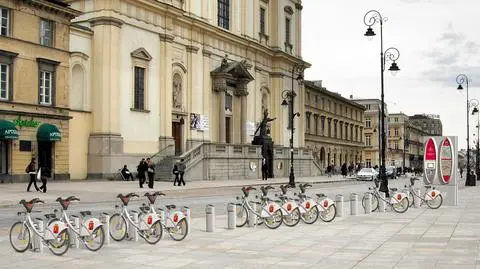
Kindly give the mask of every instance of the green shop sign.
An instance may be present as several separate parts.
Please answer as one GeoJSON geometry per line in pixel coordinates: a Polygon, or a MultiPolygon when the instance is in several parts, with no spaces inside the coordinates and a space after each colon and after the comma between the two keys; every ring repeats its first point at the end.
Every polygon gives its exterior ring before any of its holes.
{"type": "Polygon", "coordinates": [[[41,122],[33,120],[26,120],[16,119],[12,121],[16,126],[21,127],[30,127],[35,128],[39,126],[41,122]]]}

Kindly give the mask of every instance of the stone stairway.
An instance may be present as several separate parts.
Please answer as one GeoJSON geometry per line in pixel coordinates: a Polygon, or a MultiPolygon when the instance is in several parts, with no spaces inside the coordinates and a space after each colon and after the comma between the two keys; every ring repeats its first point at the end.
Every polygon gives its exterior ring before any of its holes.
{"type": "Polygon", "coordinates": [[[175,161],[174,156],[166,156],[165,158],[158,163],[155,164],[155,180],[158,181],[173,181],[173,177],[174,178],[172,173],[173,165],[175,161]]]}

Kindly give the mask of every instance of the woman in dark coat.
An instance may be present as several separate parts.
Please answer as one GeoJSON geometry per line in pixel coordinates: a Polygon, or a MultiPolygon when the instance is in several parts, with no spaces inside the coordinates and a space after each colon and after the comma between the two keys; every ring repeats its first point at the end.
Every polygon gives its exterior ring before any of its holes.
{"type": "Polygon", "coordinates": [[[148,182],[148,187],[152,189],[153,189],[154,181],[154,166],[152,160],[149,158],[147,158],[147,167],[148,165],[147,172],[149,181],[148,182]]]}
{"type": "Polygon", "coordinates": [[[347,176],[347,164],[345,163],[344,162],[341,168],[341,172],[344,178],[345,177],[347,176]]]}

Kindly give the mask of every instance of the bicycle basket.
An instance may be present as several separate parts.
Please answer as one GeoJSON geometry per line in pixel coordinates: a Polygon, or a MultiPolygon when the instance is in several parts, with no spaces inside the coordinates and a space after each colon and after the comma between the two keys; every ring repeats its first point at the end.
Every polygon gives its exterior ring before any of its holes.
{"type": "Polygon", "coordinates": [[[129,202],[130,197],[124,196],[126,197],[121,197],[121,199],[123,203],[124,206],[127,206],[129,202]]]}
{"type": "Polygon", "coordinates": [[[153,204],[155,203],[156,197],[155,195],[148,195],[147,198],[148,198],[150,203],[153,204]]]}
{"type": "Polygon", "coordinates": [[[28,213],[31,213],[33,207],[33,203],[25,203],[27,202],[23,203],[23,204],[25,208],[28,213]]]}
{"type": "Polygon", "coordinates": [[[65,200],[61,202],[62,208],[65,210],[67,210],[70,203],[70,201],[66,200],[65,200]]]}
{"type": "Polygon", "coordinates": [[[249,196],[249,192],[246,188],[242,188],[242,190],[244,194],[245,197],[248,197],[249,196]]]}

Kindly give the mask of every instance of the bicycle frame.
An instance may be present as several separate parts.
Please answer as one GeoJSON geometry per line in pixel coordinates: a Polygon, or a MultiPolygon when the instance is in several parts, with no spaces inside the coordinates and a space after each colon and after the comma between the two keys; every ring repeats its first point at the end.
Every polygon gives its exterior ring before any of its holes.
{"type": "Polygon", "coordinates": [[[99,227],[104,225],[97,219],[95,218],[89,218],[86,220],[82,222],[82,219],[80,219],[79,224],[80,225],[78,229],[77,229],[71,224],[71,220],[67,214],[66,210],[61,209],[61,218],[68,228],[76,234],[77,236],[82,237],[92,235],[93,231],[99,227]]]}
{"type": "Polygon", "coordinates": [[[23,225],[27,227],[29,231],[40,237],[42,242],[44,243],[47,241],[51,240],[56,239],[59,234],[64,231],[67,227],[64,222],[56,221],[51,223],[46,227],[44,229],[44,233],[43,235],[36,229],[32,219],[30,213],[26,212],[25,214],[25,218],[23,221],[23,225]]]}
{"type": "Polygon", "coordinates": [[[421,195],[417,195],[417,194],[414,190],[414,186],[410,186],[408,190],[414,196],[418,198],[424,203],[427,201],[430,201],[436,199],[434,198],[442,194],[441,192],[435,189],[433,189],[429,191],[426,191],[429,189],[425,188],[424,198],[421,197],[421,195]]]}
{"type": "MultiPolygon", "coordinates": [[[[180,211],[176,211],[173,213],[173,217],[170,216],[172,216],[171,212],[168,212],[168,216],[166,213],[165,219],[161,218],[162,214],[157,213],[154,207],[154,204],[149,203],[149,211],[145,217],[147,220],[146,224],[149,225],[149,223],[152,224],[158,219],[160,220],[163,227],[164,228],[172,228],[176,226],[181,220],[185,218],[185,215],[180,211]],[[149,221],[148,218],[149,215],[153,215],[158,218],[157,219],[153,219],[149,221]]],[[[144,220],[141,221],[145,222],[144,220]]]]}
{"type": "MultiPolygon", "coordinates": [[[[272,217],[274,212],[279,208],[274,208],[276,210],[273,210],[270,214],[269,210],[266,210],[266,207],[270,204],[266,204],[264,207],[261,203],[260,206],[262,206],[262,210],[260,214],[259,214],[250,206],[249,201],[245,198],[247,197],[242,197],[242,206],[247,208],[248,211],[258,217],[263,219],[268,217],[272,217]],[[262,214],[265,212],[267,215],[268,216],[263,216],[266,214],[262,214]]],[[[252,200],[251,202],[253,202],[252,200]]],[[[278,205],[276,206],[278,207],[278,205]]]]}

